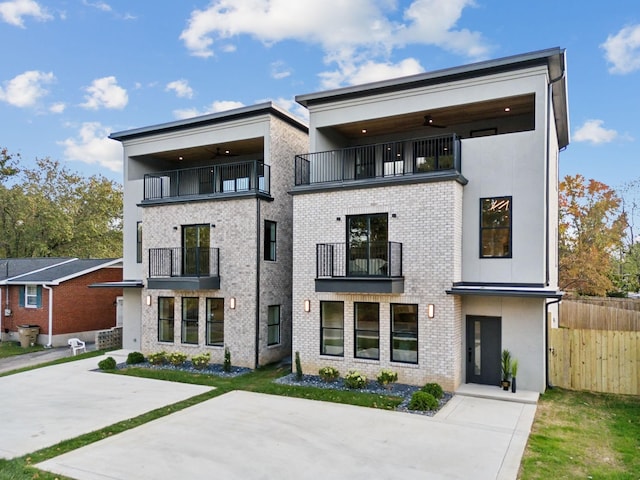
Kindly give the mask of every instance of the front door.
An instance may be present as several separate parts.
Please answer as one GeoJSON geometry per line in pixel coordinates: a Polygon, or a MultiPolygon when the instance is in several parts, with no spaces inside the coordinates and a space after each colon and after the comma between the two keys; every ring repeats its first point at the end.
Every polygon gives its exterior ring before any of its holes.
{"type": "Polygon", "coordinates": [[[467,338],[467,350],[466,379],[467,383],[473,383],[493,385],[499,385],[501,373],[500,361],[501,349],[501,317],[467,316],[466,324],[467,338]]]}

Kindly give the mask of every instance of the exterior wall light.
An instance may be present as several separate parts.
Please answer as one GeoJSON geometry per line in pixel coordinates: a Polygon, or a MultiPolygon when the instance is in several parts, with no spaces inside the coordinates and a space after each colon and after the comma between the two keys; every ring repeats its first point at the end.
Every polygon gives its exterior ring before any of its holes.
{"type": "Polygon", "coordinates": [[[308,313],[309,311],[310,313],[310,300],[306,299],[305,301],[304,299],[304,311],[308,313]]]}
{"type": "Polygon", "coordinates": [[[235,297],[231,297],[230,300],[230,307],[231,309],[235,309],[236,307],[236,299],[235,297]]]}
{"type": "Polygon", "coordinates": [[[434,304],[428,304],[427,309],[427,314],[428,318],[434,318],[435,312],[435,308],[434,304]]]}
{"type": "Polygon", "coordinates": [[[152,298],[151,295],[147,295],[146,298],[146,304],[147,306],[151,306],[152,302],[152,298]]]}

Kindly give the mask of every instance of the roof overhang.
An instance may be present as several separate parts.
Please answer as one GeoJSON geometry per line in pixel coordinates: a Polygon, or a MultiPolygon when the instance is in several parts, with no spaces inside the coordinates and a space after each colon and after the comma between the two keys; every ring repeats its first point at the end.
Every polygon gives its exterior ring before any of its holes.
{"type": "Polygon", "coordinates": [[[140,280],[126,280],[122,281],[110,282],[95,283],[88,286],[90,288],[143,288],[143,282],[140,280]]]}
{"type": "Polygon", "coordinates": [[[560,299],[564,296],[564,292],[558,290],[541,287],[513,286],[499,286],[493,285],[489,286],[481,285],[455,285],[450,289],[445,292],[450,295],[473,296],[494,296],[509,297],[536,298],[547,299],[545,298],[560,299]]]}

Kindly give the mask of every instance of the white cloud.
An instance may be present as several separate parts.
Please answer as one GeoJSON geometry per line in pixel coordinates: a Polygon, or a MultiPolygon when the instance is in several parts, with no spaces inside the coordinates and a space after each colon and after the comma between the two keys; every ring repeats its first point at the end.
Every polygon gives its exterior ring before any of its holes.
{"type": "Polygon", "coordinates": [[[47,21],[54,18],[34,0],[10,0],[12,1],[0,2],[0,16],[4,22],[5,22],[18,27],[24,28],[24,17],[32,17],[36,20],[41,21],[47,21]]]}
{"type": "Polygon", "coordinates": [[[183,98],[192,98],[194,94],[193,89],[189,85],[187,79],[180,79],[171,82],[167,84],[165,90],[168,91],[174,91],[178,97],[183,98]]]}
{"type": "Polygon", "coordinates": [[[612,64],[609,69],[609,72],[615,74],[626,74],[634,71],[640,69],[640,24],[635,25],[622,28],[616,35],[609,35],[607,39],[601,46],[605,51],[605,56],[608,62],[612,64]]]}
{"type": "Polygon", "coordinates": [[[49,111],[52,113],[57,113],[55,114],[63,113],[66,108],[66,104],[62,102],[58,102],[53,104],[49,107],[49,111]]]}
{"type": "Polygon", "coordinates": [[[49,93],[44,85],[49,84],[55,81],[55,75],[51,72],[47,73],[33,70],[25,72],[4,83],[4,88],[0,86],[0,100],[17,107],[27,107],[35,105],[39,99],[49,93]]]}
{"type": "Polygon", "coordinates": [[[282,79],[287,77],[291,75],[291,70],[286,66],[285,62],[281,61],[271,62],[271,77],[275,79],[282,79]]]}
{"type": "Polygon", "coordinates": [[[245,106],[242,102],[232,101],[214,101],[208,106],[204,107],[201,111],[196,108],[184,109],[178,109],[173,111],[174,116],[179,119],[184,119],[229,110],[245,106]]]}
{"type": "Polygon", "coordinates": [[[122,148],[120,143],[110,140],[108,136],[111,129],[102,125],[98,122],[87,122],[82,124],[75,138],[68,138],[57,143],[64,147],[64,154],[67,160],[78,161],[90,164],[96,164],[115,172],[122,172],[122,148]]]}
{"type": "Polygon", "coordinates": [[[603,128],[604,120],[592,119],[586,121],[575,133],[572,137],[572,140],[579,142],[587,142],[596,145],[613,142],[618,137],[618,133],[612,129],[603,128]]]}
{"type": "Polygon", "coordinates": [[[87,0],[83,0],[84,1],[82,3],[86,6],[92,7],[105,12],[110,12],[112,11],[112,7],[108,4],[104,2],[100,1],[95,1],[97,2],[92,3],[87,0]]]}
{"type": "Polygon", "coordinates": [[[377,63],[372,61],[368,61],[360,65],[343,63],[341,69],[331,72],[324,72],[320,74],[323,88],[330,89],[337,88],[346,83],[353,85],[361,84],[422,73],[424,70],[418,61],[412,58],[408,58],[396,64],[388,63],[377,63]]]}
{"type": "Polygon", "coordinates": [[[397,2],[390,0],[325,0],[321,2],[292,2],[288,0],[214,0],[205,10],[193,10],[187,26],[179,36],[193,56],[212,57],[215,50],[229,44],[231,38],[244,35],[252,37],[268,45],[286,40],[292,40],[320,46],[325,53],[325,63],[336,63],[347,83],[355,82],[347,73],[350,69],[359,71],[369,62],[385,64],[393,50],[409,44],[432,45],[454,53],[477,59],[488,56],[489,47],[480,33],[456,28],[456,24],[460,18],[464,9],[474,5],[474,0],[414,0],[403,12],[403,21],[391,19],[397,12],[397,2]]]}
{"type": "Polygon", "coordinates": [[[101,107],[109,109],[122,109],[127,105],[128,101],[127,91],[123,88],[117,85],[117,79],[113,76],[95,79],[90,87],[85,88],[88,94],[85,96],[86,102],[80,105],[85,108],[96,110],[101,107]]]}

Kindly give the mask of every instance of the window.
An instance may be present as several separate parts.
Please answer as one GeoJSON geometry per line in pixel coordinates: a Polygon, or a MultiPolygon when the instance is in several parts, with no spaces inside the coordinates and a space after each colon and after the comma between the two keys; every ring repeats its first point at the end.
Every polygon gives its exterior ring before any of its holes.
{"type": "Polygon", "coordinates": [[[200,224],[198,225],[188,225],[182,227],[182,233],[183,259],[182,264],[184,276],[208,276],[210,263],[210,224],[200,224]]]}
{"type": "Polygon", "coordinates": [[[25,288],[25,299],[24,306],[28,308],[37,308],[41,307],[41,287],[34,285],[26,285],[25,288]]]}
{"type": "Polygon", "coordinates": [[[163,342],[174,342],[174,297],[158,297],[158,341],[163,342]]]}
{"type": "Polygon", "coordinates": [[[265,220],[264,225],[264,260],[271,261],[276,261],[276,222],[265,220]]]}
{"type": "Polygon", "coordinates": [[[347,216],[348,229],[347,233],[348,251],[348,276],[386,276],[388,269],[388,219],[386,214],[347,216]]]}
{"type": "Polygon", "coordinates": [[[280,305],[273,305],[268,307],[268,345],[275,345],[280,343],[280,305]]]}
{"type": "Polygon", "coordinates": [[[379,359],[379,303],[363,303],[357,302],[354,304],[355,314],[355,357],[360,358],[375,359],[379,359]]]}
{"type": "Polygon", "coordinates": [[[404,174],[404,162],[403,143],[389,143],[387,144],[383,144],[383,156],[384,176],[396,176],[404,174]]]}
{"type": "Polygon", "coordinates": [[[206,345],[223,346],[224,344],[224,299],[214,298],[206,298],[206,345]]]}
{"type": "Polygon", "coordinates": [[[140,222],[137,222],[136,245],[137,248],[136,253],[136,259],[137,263],[142,263],[142,222],[138,221],[140,222]]]}
{"type": "Polygon", "coordinates": [[[392,341],[391,356],[391,360],[397,362],[418,363],[418,305],[395,304],[391,304],[391,335],[392,341]]]}
{"type": "Polygon", "coordinates": [[[321,354],[326,355],[344,356],[344,303],[337,301],[320,301],[321,328],[321,354]]]}
{"type": "Polygon", "coordinates": [[[512,254],[511,237],[512,197],[495,197],[493,198],[484,198],[480,200],[481,209],[480,230],[480,258],[511,258],[512,254]]]}
{"type": "Polygon", "coordinates": [[[182,302],[182,323],[181,342],[187,344],[198,344],[198,319],[199,299],[196,297],[183,297],[182,302]]]}

